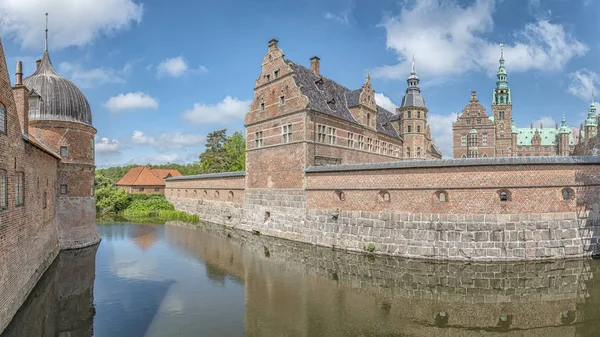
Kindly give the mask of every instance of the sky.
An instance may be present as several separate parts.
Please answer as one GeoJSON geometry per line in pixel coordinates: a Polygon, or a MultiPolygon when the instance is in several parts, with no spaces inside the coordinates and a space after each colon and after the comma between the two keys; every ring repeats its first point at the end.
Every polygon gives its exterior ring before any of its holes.
{"type": "Polygon", "coordinates": [[[129,164],[187,163],[198,160],[208,133],[225,127],[230,132],[244,130],[243,120],[253,96],[253,87],[270,39],[275,37],[287,58],[308,67],[312,56],[321,57],[321,74],[351,89],[360,88],[369,72],[378,104],[392,111],[403,97],[413,55],[423,94],[429,111],[428,119],[433,137],[446,158],[451,157],[451,126],[457,115],[469,101],[471,89],[477,91],[479,99],[489,114],[500,52],[499,44],[503,42],[515,122],[518,127],[526,127],[533,123],[551,127],[565,116],[569,125],[575,127],[582,123],[592,100],[592,91],[600,92],[599,31],[600,1],[588,0],[304,0],[198,0],[0,0],[0,32],[9,68],[13,70],[18,59],[23,61],[25,77],[34,71],[36,59],[41,58],[44,47],[45,12],[49,13],[49,53],[56,70],[81,88],[91,104],[96,135],[96,165],[102,167],[129,164]]]}

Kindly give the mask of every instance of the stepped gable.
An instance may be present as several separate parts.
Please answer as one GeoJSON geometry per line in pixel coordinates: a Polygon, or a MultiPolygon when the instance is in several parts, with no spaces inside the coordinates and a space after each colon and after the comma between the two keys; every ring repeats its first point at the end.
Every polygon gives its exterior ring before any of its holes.
{"type": "MultiPolygon", "coordinates": [[[[318,75],[311,70],[290,60],[285,60],[291,67],[295,74],[295,80],[301,91],[308,99],[308,108],[355,124],[360,124],[354,117],[349,109],[359,105],[359,97],[362,89],[350,90],[332,80],[318,75]]],[[[377,131],[394,138],[402,139],[390,123],[396,115],[377,105],[377,131]]]]}

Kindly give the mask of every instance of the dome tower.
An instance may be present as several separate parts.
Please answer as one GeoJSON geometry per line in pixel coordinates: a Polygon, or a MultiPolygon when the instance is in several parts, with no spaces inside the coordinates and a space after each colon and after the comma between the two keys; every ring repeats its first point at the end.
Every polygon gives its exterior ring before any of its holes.
{"type": "Polygon", "coordinates": [[[92,114],[90,106],[85,96],[78,87],[69,80],[60,76],[54,69],[48,53],[48,30],[46,27],[46,44],[42,59],[36,62],[36,71],[22,81],[29,91],[29,100],[28,109],[29,123],[28,132],[38,139],[61,157],[58,169],[57,186],[56,215],[61,249],[71,249],[84,247],[97,243],[100,239],[95,218],[94,178],[95,170],[94,139],[96,131],[92,124],[92,114]]]}

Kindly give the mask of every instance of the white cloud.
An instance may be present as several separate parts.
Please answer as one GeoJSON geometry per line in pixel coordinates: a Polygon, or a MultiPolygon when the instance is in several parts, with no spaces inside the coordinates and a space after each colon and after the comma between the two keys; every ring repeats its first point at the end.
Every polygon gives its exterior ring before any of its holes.
{"type": "Polygon", "coordinates": [[[0,34],[12,38],[24,48],[35,48],[39,49],[44,45],[45,13],[49,12],[49,49],[59,49],[70,46],[80,46],[88,44],[100,35],[109,35],[120,30],[126,29],[133,23],[138,23],[142,21],[143,5],[133,0],[79,0],[75,2],[71,0],[0,0],[0,34]]]}
{"type": "Polygon", "coordinates": [[[205,142],[205,136],[200,134],[190,134],[179,132],[168,132],[162,133],[157,136],[148,135],[141,131],[135,129],[131,137],[131,142],[140,145],[149,145],[154,147],[158,152],[163,152],[180,149],[193,146],[199,146],[205,142]]]}
{"type": "Polygon", "coordinates": [[[74,83],[83,88],[89,88],[106,84],[114,84],[125,83],[125,77],[129,75],[131,71],[131,66],[128,62],[122,69],[102,68],[85,69],[80,63],[63,62],[59,64],[59,72],[64,76],[71,79],[74,83]]]}
{"type": "Polygon", "coordinates": [[[445,115],[439,114],[429,113],[427,117],[429,127],[430,127],[431,134],[434,139],[436,144],[441,151],[444,158],[452,158],[453,153],[452,151],[453,143],[452,124],[457,118],[458,113],[452,113],[445,115]]]}
{"type": "Polygon", "coordinates": [[[95,145],[95,152],[99,154],[106,154],[108,155],[121,153],[120,152],[123,146],[118,140],[111,139],[104,137],[100,138],[96,138],[95,145]]]}
{"type": "Polygon", "coordinates": [[[249,111],[249,107],[252,101],[250,100],[240,100],[237,98],[233,98],[230,96],[226,96],[223,100],[215,105],[210,105],[195,103],[193,109],[184,111],[183,118],[187,121],[194,124],[215,123],[226,123],[238,121],[242,121],[245,115],[249,111]]]}
{"type": "MultiPolygon", "coordinates": [[[[450,1],[440,0],[421,0],[417,2],[410,2],[413,6],[404,5],[399,15],[386,18],[382,25],[387,31],[387,47],[398,54],[399,64],[378,67],[371,73],[376,77],[393,79],[406,78],[409,72],[412,55],[415,55],[417,72],[433,79],[473,71],[496,72],[500,51],[498,43],[486,39],[486,35],[492,31],[494,23],[492,16],[495,5],[495,0],[479,0],[468,6],[462,6],[450,1]]],[[[566,31],[562,25],[554,24],[547,20],[541,19],[522,28],[510,40],[516,42],[505,45],[505,57],[509,71],[550,70],[560,70],[574,57],[584,55],[589,48],[566,31]]]]}
{"type": "Polygon", "coordinates": [[[382,107],[390,112],[395,113],[396,109],[398,106],[394,103],[392,101],[389,97],[386,96],[382,93],[375,93],[375,98],[376,104],[382,107]]]}
{"type": "Polygon", "coordinates": [[[188,65],[183,57],[180,56],[175,58],[169,58],[161,62],[157,67],[157,72],[160,77],[165,75],[173,77],[178,77],[184,74],[188,69],[188,65]]]}
{"type": "Polygon", "coordinates": [[[120,94],[116,96],[109,98],[107,102],[103,105],[108,109],[113,112],[118,112],[126,110],[147,109],[154,109],[154,110],[158,108],[158,100],[154,98],[149,95],[142,92],[136,92],[134,93],[120,94]]]}
{"type": "Polygon", "coordinates": [[[567,92],[586,101],[591,102],[592,97],[592,93],[595,93],[596,97],[598,97],[598,90],[596,87],[600,82],[600,76],[594,71],[584,68],[569,74],[570,83],[568,85],[567,92]]]}
{"type": "Polygon", "coordinates": [[[554,127],[556,126],[556,122],[552,117],[548,116],[542,116],[542,117],[536,120],[532,121],[534,129],[540,127],[540,125],[543,125],[544,128],[554,127]]]}
{"type": "Polygon", "coordinates": [[[179,159],[179,155],[177,154],[170,154],[168,155],[159,155],[154,157],[155,160],[159,162],[166,163],[173,163],[178,161],[179,159]]]}

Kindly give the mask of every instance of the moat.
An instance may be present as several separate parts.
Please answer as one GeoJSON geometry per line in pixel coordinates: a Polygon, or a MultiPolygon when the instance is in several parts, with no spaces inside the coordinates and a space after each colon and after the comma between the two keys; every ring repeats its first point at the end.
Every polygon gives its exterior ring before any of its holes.
{"type": "Polygon", "coordinates": [[[568,260],[549,262],[487,263],[450,262],[430,262],[350,253],[242,232],[211,224],[195,226],[180,224],[157,225],[101,224],[99,228],[102,240],[99,245],[77,251],[63,251],[44,275],[1,337],[26,336],[318,336],[467,336],[492,335],[527,336],[597,336],[600,329],[600,260],[568,260]]]}

